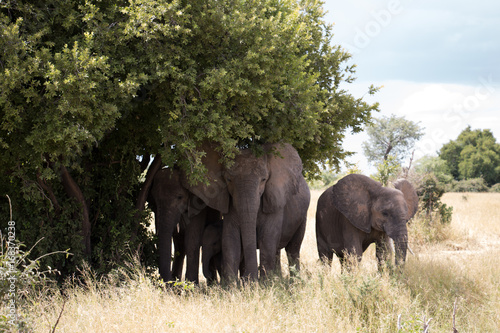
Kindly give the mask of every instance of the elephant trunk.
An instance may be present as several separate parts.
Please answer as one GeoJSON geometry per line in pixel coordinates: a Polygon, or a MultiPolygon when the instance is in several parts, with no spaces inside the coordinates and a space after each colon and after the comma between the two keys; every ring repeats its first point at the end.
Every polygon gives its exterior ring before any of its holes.
{"type": "Polygon", "coordinates": [[[394,238],[393,237],[395,249],[395,262],[396,266],[402,265],[405,262],[408,245],[408,238],[407,233],[404,233],[404,234],[394,238]]]}
{"type": "Polygon", "coordinates": [[[202,245],[202,264],[203,274],[207,281],[213,281],[215,278],[212,273],[210,269],[210,261],[215,254],[212,247],[206,246],[207,245],[202,245]]]}
{"type": "Polygon", "coordinates": [[[245,263],[245,270],[243,278],[254,280],[258,279],[257,248],[257,239],[256,235],[257,217],[260,206],[260,196],[256,195],[251,197],[246,193],[244,192],[240,195],[234,197],[235,205],[240,224],[240,232],[241,236],[242,252],[245,263]]]}
{"type": "Polygon", "coordinates": [[[160,205],[159,206],[157,212],[158,212],[156,220],[157,220],[156,226],[158,238],[158,243],[157,245],[159,257],[159,269],[160,275],[164,282],[172,281],[172,271],[171,267],[172,257],[172,241],[173,233],[177,223],[179,216],[172,216],[176,214],[169,211],[160,205]]]}

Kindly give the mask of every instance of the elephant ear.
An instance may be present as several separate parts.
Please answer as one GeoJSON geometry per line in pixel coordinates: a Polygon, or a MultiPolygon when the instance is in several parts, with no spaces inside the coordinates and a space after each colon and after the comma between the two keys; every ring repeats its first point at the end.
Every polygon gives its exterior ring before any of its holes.
{"type": "Polygon", "coordinates": [[[399,179],[393,183],[394,187],[402,192],[408,207],[408,220],[414,216],[418,209],[418,197],[417,193],[415,189],[411,183],[405,179],[399,179]]]}
{"type": "Polygon", "coordinates": [[[215,150],[213,146],[208,143],[204,143],[200,149],[207,154],[201,159],[207,170],[206,180],[208,181],[208,185],[204,183],[200,182],[195,185],[190,185],[186,177],[183,177],[183,186],[204,202],[208,206],[219,211],[223,214],[227,213],[229,209],[229,193],[227,189],[227,186],[223,177],[223,165],[219,162],[220,156],[215,150]]]}
{"type": "Polygon", "coordinates": [[[366,176],[358,174],[350,174],[339,180],[332,188],[333,205],[351,222],[351,224],[366,233],[371,233],[371,195],[370,193],[381,187],[381,184],[366,176]]]}
{"type": "Polygon", "coordinates": [[[201,199],[195,195],[190,195],[188,203],[187,212],[187,218],[191,218],[197,215],[204,209],[207,207],[207,204],[201,199]]]}
{"type": "Polygon", "coordinates": [[[263,195],[262,208],[264,213],[268,214],[276,212],[281,209],[286,205],[287,198],[297,193],[299,185],[299,177],[302,177],[302,162],[296,149],[289,144],[268,144],[263,147],[268,154],[267,157],[269,175],[263,195]]]}

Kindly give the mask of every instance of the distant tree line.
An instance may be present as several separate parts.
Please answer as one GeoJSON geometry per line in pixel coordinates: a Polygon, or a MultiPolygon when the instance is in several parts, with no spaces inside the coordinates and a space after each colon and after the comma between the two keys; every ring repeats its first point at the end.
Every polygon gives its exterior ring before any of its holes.
{"type": "Polygon", "coordinates": [[[492,133],[489,129],[479,129],[473,130],[469,126],[459,134],[456,140],[453,140],[442,146],[438,153],[438,156],[432,157],[427,156],[418,161],[416,167],[417,172],[432,172],[441,183],[446,184],[446,191],[465,192],[474,192],[499,191],[500,175],[500,147],[492,133]]]}

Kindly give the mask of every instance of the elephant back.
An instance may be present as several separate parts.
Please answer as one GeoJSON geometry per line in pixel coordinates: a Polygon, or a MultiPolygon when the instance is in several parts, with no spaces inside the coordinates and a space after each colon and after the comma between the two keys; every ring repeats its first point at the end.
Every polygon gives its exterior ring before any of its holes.
{"type": "Polygon", "coordinates": [[[399,179],[393,183],[394,187],[402,192],[408,207],[408,220],[414,216],[418,209],[418,196],[416,191],[412,184],[408,180],[404,179],[399,179]]]}

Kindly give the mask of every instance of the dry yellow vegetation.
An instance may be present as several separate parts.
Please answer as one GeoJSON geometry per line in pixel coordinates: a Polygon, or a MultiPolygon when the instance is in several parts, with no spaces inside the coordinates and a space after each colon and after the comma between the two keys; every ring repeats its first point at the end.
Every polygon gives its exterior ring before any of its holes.
{"type": "Polygon", "coordinates": [[[456,327],[459,332],[500,332],[500,194],[478,193],[447,193],[442,201],[454,207],[453,221],[442,231],[448,235],[442,242],[416,245],[402,273],[377,273],[373,248],[367,251],[359,268],[348,274],[341,274],[338,263],[328,268],[318,262],[314,230],[314,218],[317,200],[322,191],[312,191],[312,201],[309,212],[309,222],[301,254],[303,268],[299,278],[277,278],[261,284],[250,283],[238,288],[207,287],[203,284],[193,288],[183,285],[167,289],[160,287],[157,280],[145,274],[138,264],[132,264],[98,281],[88,273],[85,285],[69,283],[65,298],[56,290],[45,291],[37,296],[31,294],[23,311],[27,323],[37,332],[50,332],[64,307],[56,331],[61,332],[398,332],[422,332],[424,323],[428,321],[432,332],[451,332],[454,302],[457,306],[455,315],[456,327]]]}

